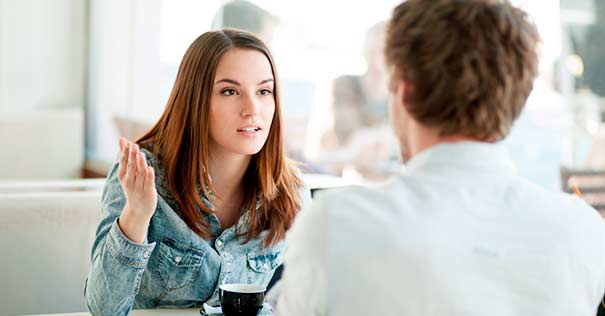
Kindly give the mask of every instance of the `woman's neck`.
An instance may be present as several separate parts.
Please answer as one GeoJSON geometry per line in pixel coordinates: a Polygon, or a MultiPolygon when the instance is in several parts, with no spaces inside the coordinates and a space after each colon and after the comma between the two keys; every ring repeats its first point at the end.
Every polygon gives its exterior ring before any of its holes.
{"type": "Polygon", "coordinates": [[[240,196],[243,191],[243,179],[251,159],[251,156],[241,155],[211,155],[209,162],[210,175],[212,179],[212,184],[218,196],[223,200],[238,200],[242,198],[240,196]]]}

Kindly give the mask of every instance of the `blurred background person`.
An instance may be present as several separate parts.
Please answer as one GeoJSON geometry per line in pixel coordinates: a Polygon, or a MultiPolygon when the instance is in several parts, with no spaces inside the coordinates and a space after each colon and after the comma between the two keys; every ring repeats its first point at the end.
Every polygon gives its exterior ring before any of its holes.
{"type": "Polygon", "coordinates": [[[366,71],[360,75],[341,75],[332,82],[332,96],[331,111],[333,116],[332,128],[325,133],[322,138],[322,148],[325,152],[321,156],[320,161],[331,166],[332,170],[338,174],[363,179],[375,180],[385,178],[398,169],[392,165],[397,162],[397,145],[388,128],[387,103],[388,93],[386,87],[387,75],[383,56],[385,32],[385,22],[381,21],[375,24],[366,32],[363,43],[363,55],[366,65],[366,71]]]}
{"type": "Polygon", "coordinates": [[[278,18],[267,10],[251,2],[244,0],[236,0],[230,1],[221,6],[213,18],[211,29],[216,30],[223,28],[235,28],[248,31],[258,36],[267,44],[271,44],[275,30],[279,22],[278,18]]]}
{"type": "Polygon", "coordinates": [[[343,145],[349,142],[356,132],[369,127],[376,127],[387,123],[387,105],[386,72],[383,55],[385,30],[385,22],[379,22],[370,28],[365,35],[363,54],[367,67],[365,72],[361,75],[344,75],[335,79],[333,83],[333,97],[332,108],[334,115],[333,139],[325,141],[331,142],[335,145],[343,145]]]}

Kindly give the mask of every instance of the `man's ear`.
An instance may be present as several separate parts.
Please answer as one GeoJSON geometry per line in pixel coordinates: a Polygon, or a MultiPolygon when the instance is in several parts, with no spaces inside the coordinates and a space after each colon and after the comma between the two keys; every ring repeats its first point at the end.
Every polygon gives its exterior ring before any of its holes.
{"type": "Polygon", "coordinates": [[[402,71],[398,69],[394,66],[390,66],[388,72],[389,70],[389,77],[388,86],[390,91],[394,97],[394,107],[403,107],[407,112],[408,108],[407,103],[405,99],[406,91],[407,87],[402,71]]]}
{"type": "Polygon", "coordinates": [[[402,106],[407,112],[408,109],[408,105],[405,99],[406,99],[406,92],[407,86],[404,80],[403,79],[399,79],[394,82],[395,86],[396,95],[396,99],[398,103],[398,106],[402,106]]]}

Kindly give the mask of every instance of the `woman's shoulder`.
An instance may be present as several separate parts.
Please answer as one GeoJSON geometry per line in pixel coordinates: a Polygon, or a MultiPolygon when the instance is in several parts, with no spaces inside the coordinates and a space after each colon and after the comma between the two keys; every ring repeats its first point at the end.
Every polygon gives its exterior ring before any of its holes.
{"type": "Polygon", "coordinates": [[[141,146],[141,147],[140,151],[144,154],[147,160],[148,164],[152,166],[158,162],[159,162],[158,155],[154,153],[151,146],[141,146]]]}

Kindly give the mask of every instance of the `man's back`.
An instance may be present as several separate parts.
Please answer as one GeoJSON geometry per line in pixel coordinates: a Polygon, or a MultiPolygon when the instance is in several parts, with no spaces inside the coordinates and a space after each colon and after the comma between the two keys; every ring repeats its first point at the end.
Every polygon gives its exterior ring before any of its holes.
{"type": "Polygon", "coordinates": [[[605,264],[605,227],[597,212],[577,198],[544,190],[516,176],[499,145],[463,143],[439,145],[415,157],[409,164],[406,174],[386,184],[370,188],[352,188],[325,194],[318,199],[316,207],[310,210],[308,217],[322,216],[324,230],[318,233],[324,237],[323,253],[325,257],[326,297],[329,315],[595,315],[598,303],[604,292],[605,264]]]}
{"type": "Polygon", "coordinates": [[[285,257],[285,269],[275,315],[549,315],[594,315],[605,290],[605,225],[597,213],[578,198],[541,189],[517,176],[504,150],[495,143],[504,139],[522,111],[538,71],[539,34],[530,16],[506,0],[440,1],[405,0],[394,8],[387,27],[384,54],[389,74],[389,114],[394,132],[399,142],[402,159],[408,167],[406,173],[390,183],[370,188],[354,188],[320,195],[308,210],[301,212],[288,234],[289,245],[285,257]]]}

